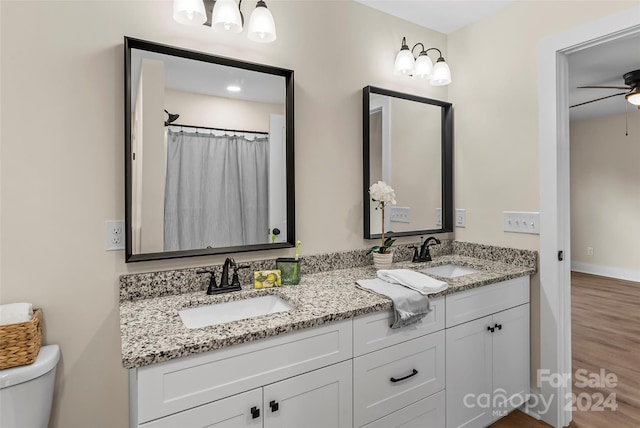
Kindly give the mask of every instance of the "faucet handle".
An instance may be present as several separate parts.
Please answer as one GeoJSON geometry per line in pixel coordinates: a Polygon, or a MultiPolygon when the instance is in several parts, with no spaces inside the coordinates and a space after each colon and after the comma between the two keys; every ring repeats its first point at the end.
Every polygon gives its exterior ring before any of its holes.
{"type": "Polygon", "coordinates": [[[195,272],[198,274],[210,274],[210,279],[209,284],[207,290],[207,294],[209,295],[214,294],[214,290],[219,287],[218,286],[216,282],[215,275],[215,271],[211,270],[200,270],[195,272]]]}
{"type": "Polygon", "coordinates": [[[239,265],[234,263],[233,266],[233,274],[232,279],[231,286],[240,286],[238,271],[241,269],[245,269],[251,267],[248,265],[239,265]]]}

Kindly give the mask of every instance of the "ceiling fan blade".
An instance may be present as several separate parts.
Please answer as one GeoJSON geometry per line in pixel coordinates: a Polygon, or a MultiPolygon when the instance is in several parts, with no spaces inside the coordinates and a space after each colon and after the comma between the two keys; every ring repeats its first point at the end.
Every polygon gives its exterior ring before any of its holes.
{"type": "Polygon", "coordinates": [[[614,97],[622,95],[627,95],[624,93],[618,93],[620,94],[615,94],[599,98],[581,103],[570,106],[570,108],[571,108],[588,104],[598,101],[614,97]]]}
{"type": "Polygon", "coordinates": [[[606,89],[612,89],[625,90],[629,90],[632,88],[628,86],[581,86],[576,88],[587,88],[606,89]]]}

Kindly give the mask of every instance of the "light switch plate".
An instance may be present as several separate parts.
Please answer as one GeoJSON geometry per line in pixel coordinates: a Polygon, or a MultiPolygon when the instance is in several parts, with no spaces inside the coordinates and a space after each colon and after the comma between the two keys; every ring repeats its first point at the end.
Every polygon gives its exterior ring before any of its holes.
{"type": "Polygon", "coordinates": [[[466,209],[456,209],[455,212],[456,214],[455,219],[455,223],[456,227],[466,227],[466,209]]]}
{"type": "Polygon", "coordinates": [[[539,223],[539,212],[519,212],[505,211],[503,213],[504,231],[507,232],[519,233],[536,234],[540,234],[539,223]]]}
{"type": "Polygon", "coordinates": [[[436,226],[442,226],[442,209],[440,208],[436,208],[436,226]]]}
{"type": "Polygon", "coordinates": [[[389,212],[390,210],[390,221],[395,222],[410,223],[410,207],[403,207],[391,206],[389,212]]]}

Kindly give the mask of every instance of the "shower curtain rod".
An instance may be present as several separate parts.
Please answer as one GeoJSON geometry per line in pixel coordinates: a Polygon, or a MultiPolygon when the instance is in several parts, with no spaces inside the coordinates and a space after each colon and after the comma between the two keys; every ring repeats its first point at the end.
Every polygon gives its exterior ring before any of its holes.
{"type": "Polygon", "coordinates": [[[215,130],[227,132],[241,133],[254,134],[268,135],[268,132],[253,131],[245,130],[239,130],[219,128],[201,126],[197,126],[182,124],[178,124],[172,123],[167,126],[172,126],[184,128],[191,128],[211,130],[215,130]]]}

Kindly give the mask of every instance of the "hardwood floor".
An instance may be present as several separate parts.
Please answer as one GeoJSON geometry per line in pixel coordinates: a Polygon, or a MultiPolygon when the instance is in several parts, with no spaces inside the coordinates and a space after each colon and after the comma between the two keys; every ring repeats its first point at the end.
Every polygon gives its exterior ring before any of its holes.
{"type": "MultiPolygon", "coordinates": [[[[572,365],[576,411],[573,412],[573,420],[569,428],[640,428],[640,283],[573,272],[572,280],[572,365]],[[613,386],[588,384],[581,387],[575,386],[576,382],[585,384],[592,372],[600,376],[601,369],[617,376],[617,384],[613,386]],[[600,410],[592,410],[590,404],[598,404],[601,395],[604,401],[610,394],[614,394],[617,409],[613,411],[603,402],[600,410]]],[[[550,427],[545,423],[534,419],[517,410],[489,427],[493,428],[529,428],[550,427]]]]}
{"type": "Polygon", "coordinates": [[[640,283],[573,272],[572,277],[572,368],[574,375],[574,393],[578,398],[583,397],[575,404],[578,408],[572,415],[577,428],[598,428],[602,427],[629,428],[640,428],[640,283]],[[579,380],[577,370],[586,370],[589,374],[594,373],[600,374],[601,369],[617,377],[617,385],[588,385],[581,387],[575,385],[579,380]],[[614,394],[617,409],[588,410],[589,396],[595,405],[601,397],[607,398],[610,394],[614,394]]]}

